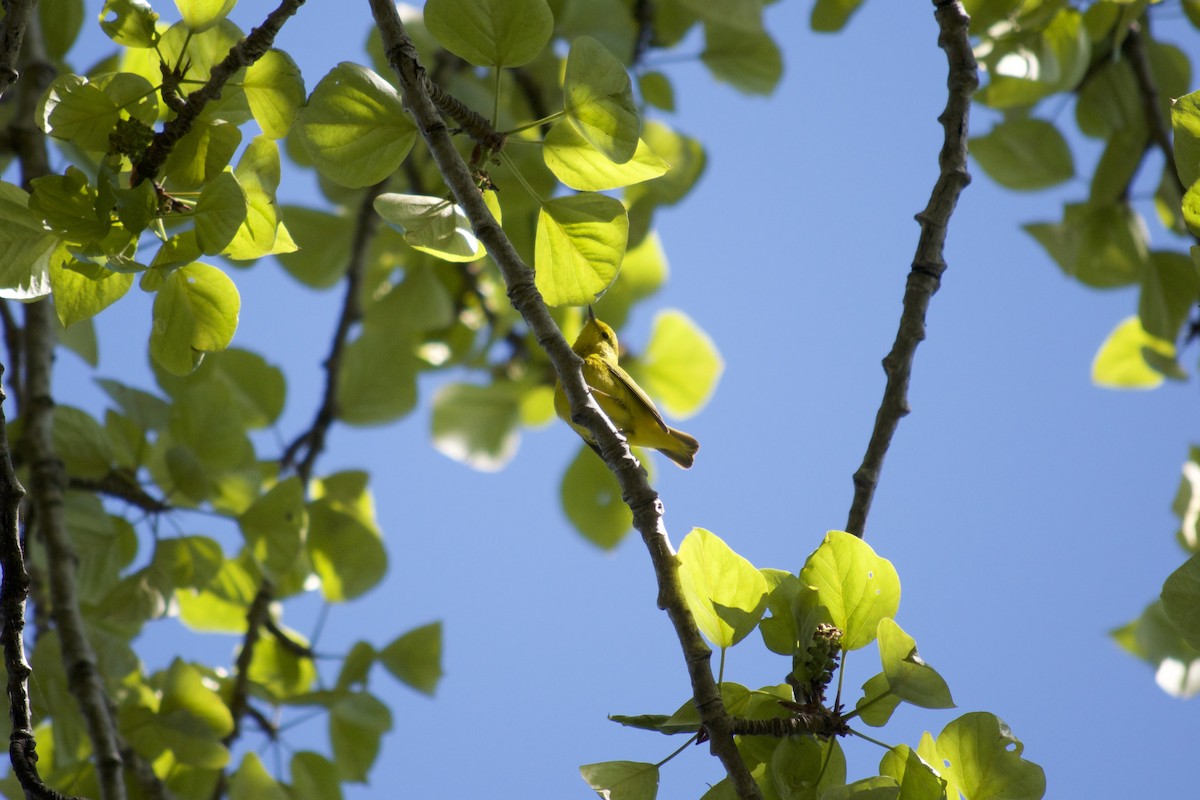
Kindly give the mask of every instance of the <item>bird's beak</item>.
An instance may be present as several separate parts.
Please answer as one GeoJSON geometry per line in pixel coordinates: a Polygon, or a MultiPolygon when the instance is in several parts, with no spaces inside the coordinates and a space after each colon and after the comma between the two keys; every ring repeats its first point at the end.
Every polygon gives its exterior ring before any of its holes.
{"type": "Polygon", "coordinates": [[[587,307],[587,318],[589,322],[595,322],[596,320],[592,306],[589,304],[587,307]]]}

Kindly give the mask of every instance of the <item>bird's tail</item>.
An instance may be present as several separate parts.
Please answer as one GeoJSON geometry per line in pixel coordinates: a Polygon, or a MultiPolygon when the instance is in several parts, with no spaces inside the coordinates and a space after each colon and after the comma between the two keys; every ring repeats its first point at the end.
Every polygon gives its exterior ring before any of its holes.
{"type": "Polygon", "coordinates": [[[674,440],[672,446],[657,448],[662,453],[681,467],[687,469],[693,466],[695,453],[699,450],[699,442],[693,437],[688,434],[673,428],[668,428],[669,436],[674,440]]]}

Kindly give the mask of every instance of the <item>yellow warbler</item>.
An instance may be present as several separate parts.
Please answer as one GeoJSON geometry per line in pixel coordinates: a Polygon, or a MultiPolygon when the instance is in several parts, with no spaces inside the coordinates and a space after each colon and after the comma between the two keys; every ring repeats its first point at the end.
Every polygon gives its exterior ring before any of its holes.
{"type": "MultiPolygon", "coordinates": [[[[583,376],[599,406],[631,445],[657,449],[685,470],[692,466],[699,444],[695,438],[669,426],[648,396],[618,364],[618,346],[617,337],[611,327],[596,318],[589,306],[587,320],[573,346],[573,351],[583,359],[583,376]]],[[[593,449],[597,449],[590,432],[572,421],[568,402],[560,382],[555,384],[554,409],[593,449]]]]}

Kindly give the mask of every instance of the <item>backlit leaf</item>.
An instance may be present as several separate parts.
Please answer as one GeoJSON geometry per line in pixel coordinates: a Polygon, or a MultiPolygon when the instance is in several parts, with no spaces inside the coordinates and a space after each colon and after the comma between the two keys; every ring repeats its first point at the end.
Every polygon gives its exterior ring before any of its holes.
{"type": "Polygon", "coordinates": [[[587,193],[552,199],[544,203],[539,213],[535,247],[536,285],[550,306],[585,305],[595,300],[615,279],[625,252],[628,234],[628,219],[623,205],[613,198],[598,194],[587,193]]]}
{"type": "Polygon", "coordinates": [[[842,646],[847,652],[865,646],[875,639],[879,620],[885,617],[894,617],[898,607],[900,595],[899,578],[891,562],[877,555],[866,542],[846,532],[830,531],[819,548],[810,555],[800,573],[803,582],[816,588],[821,605],[829,610],[832,623],[843,632],[842,646]]]}
{"type": "Polygon", "coordinates": [[[678,550],[679,576],[684,596],[699,628],[714,645],[722,648],[731,647],[755,629],[766,607],[767,597],[767,582],[761,573],[714,534],[702,528],[694,528],[684,539],[678,550]]]}
{"type": "Polygon", "coordinates": [[[423,18],[428,31],[448,50],[477,66],[514,67],[523,65],[535,59],[548,42],[553,31],[554,17],[545,0],[426,0],[423,18]]]}
{"type": "Polygon", "coordinates": [[[299,114],[298,129],[300,140],[317,168],[323,175],[342,186],[363,187],[378,183],[397,169],[411,149],[416,137],[416,127],[403,108],[398,92],[381,77],[365,67],[343,61],[320,81],[299,114]]]}

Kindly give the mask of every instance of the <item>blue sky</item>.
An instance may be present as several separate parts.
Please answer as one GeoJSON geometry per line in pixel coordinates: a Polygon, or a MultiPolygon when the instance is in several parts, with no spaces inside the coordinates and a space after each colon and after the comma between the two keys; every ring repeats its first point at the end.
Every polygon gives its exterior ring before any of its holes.
{"type": "MultiPolygon", "coordinates": [[[[1038,196],[1010,194],[976,170],[951,224],[943,288],[933,300],[909,395],[914,412],[900,424],[868,524],[867,541],[897,566],[904,591],[898,620],[952,687],[958,711],[903,711],[876,738],[911,744],[964,711],[989,710],[1006,720],[1048,777],[1048,797],[1180,796],[1190,788],[1198,709],[1161,693],[1149,669],[1118,651],[1105,632],[1137,615],[1181,560],[1169,507],[1189,443],[1198,439],[1194,382],[1147,393],[1113,393],[1090,385],[1089,362],[1110,328],[1137,308],[1133,290],[1095,292],[1068,281],[1018,225],[1058,218],[1062,200],[1087,196],[1082,180],[1038,196]]],[[[692,526],[708,527],[757,566],[797,570],[828,529],[842,527],[884,380],[879,361],[890,347],[918,231],[913,215],[924,207],[935,176],[946,72],[930,3],[868,3],[840,36],[808,33],[808,4],[791,0],[767,9],[768,24],[783,46],[787,75],[774,97],[750,99],[710,82],[698,62],[670,61],[680,112],[668,121],[708,147],[710,168],[690,199],[658,217],[672,278],[622,332],[623,345],[643,348],[656,309],[681,308],[713,336],[727,367],[711,405],[681,426],[702,441],[695,468],[685,473],[659,458],[655,481],[676,546],[692,526]]],[[[331,653],[364,636],[382,645],[399,632],[438,618],[445,622],[445,680],[432,701],[375,674],[372,685],[391,703],[395,721],[369,787],[352,789],[348,797],[593,797],[578,775],[578,764],[617,759],[658,761],[682,742],[608,723],[607,713],[669,713],[688,697],[686,673],[672,629],[657,607],[648,557],[636,536],[606,555],[575,535],[558,508],[558,481],[579,444],[564,424],[528,433],[510,467],[497,474],[479,474],[434,452],[429,440],[429,380],[418,411],[398,424],[378,429],[336,428],[318,469],[369,468],[393,562],[384,586],[365,600],[332,610],[320,647],[331,653]]],[[[231,272],[244,296],[236,345],[256,350],[288,371],[290,398],[278,434],[287,441],[312,418],[340,293],[294,289],[274,262],[231,272]]],[[[370,18],[365,3],[307,3],[276,42],[299,61],[309,90],[339,60],[360,60],[370,18]]],[[[102,376],[121,376],[143,362],[150,304],[131,294],[101,320],[102,376]]],[[[693,748],[665,768],[660,798],[696,798],[722,774],[704,748],[693,748]]],[[[756,634],[729,654],[726,676],[751,687],[781,682],[789,665],[763,650],[756,634]]],[[[148,664],[164,664],[176,652],[221,659],[233,638],[176,636],[167,621],[144,637],[148,664]]],[[[68,354],[59,361],[60,401],[89,407],[97,402],[88,368],[68,354]]],[[[849,695],[879,668],[873,647],[851,655],[845,677],[849,695]]],[[[881,749],[847,742],[851,779],[875,774],[881,749]]],[[[295,750],[324,740],[319,720],[287,736],[295,750]]],[[[284,201],[311,201],[311,182],[284,177],[284,201]]],[[[234,19],[249,30],[267,4],[242,3],[234,19]]],[[[302,601],[286,621],[303,632],[316,604],[302,601]]],[[[1084,174],[1097,148],[1084,144],[1076,152],[1084,174]]],[[[206,533],[197,517],[185,521],[185,532],[206,533]]],[[[972,130],[983,134],[991,123],[977,113],[972,130]]]]}

